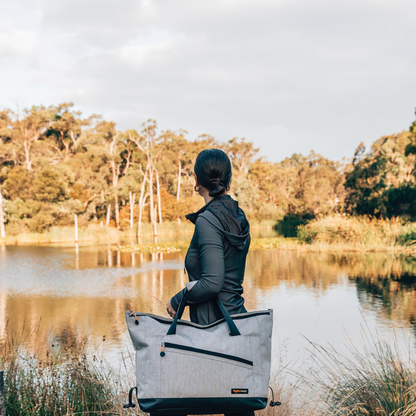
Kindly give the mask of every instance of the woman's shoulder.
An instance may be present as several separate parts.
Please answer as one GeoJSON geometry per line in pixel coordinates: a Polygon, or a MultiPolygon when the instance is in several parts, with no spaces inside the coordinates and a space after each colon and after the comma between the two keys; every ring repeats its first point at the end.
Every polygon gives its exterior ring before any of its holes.
{"type": "Polygon", "coordinates": [[[220,221],[210,212],[206,211],[198,216],[195,225],[195,233],[198,235],[203,235],[209,233],[221,234],[221,236],[224,231],[220,221]]]}

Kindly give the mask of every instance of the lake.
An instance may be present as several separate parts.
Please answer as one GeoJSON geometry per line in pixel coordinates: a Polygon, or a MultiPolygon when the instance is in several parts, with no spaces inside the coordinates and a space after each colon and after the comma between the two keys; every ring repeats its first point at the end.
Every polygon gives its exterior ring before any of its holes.
{"type": "MultiPolygon", "coordinates": [[[[278,361],[302,360],[310,341],[344,350],[347,337],[357,344],[361,344],[362,332],[392,339],[394,330],[400,340],[414,348],[416,339],[416,259],[378,253],[347,254],[310,253],[272,249],[249,252],[244,287],[247,310],[274,308],[273,356],[274,367],[278,361]]],[[[56,340],[69,334],[86,335],[100,347],[115,365],[121,351],[132,350],[124,319],[124,311],[131,310],[166,315],[164,304],[183,287],[188,278],[184,273],[184,253],[158,254],[133,254],[110,251],[106,245],[82,245],[77,248],[56,246],[0,246],[0,338],[5,338],[7,322],[16,331],[24,325],[28,328],[41,321],[41,332],[52,331],[56,340]]],[[[33,339],[29,337],[28,348],[33,339]]]]}

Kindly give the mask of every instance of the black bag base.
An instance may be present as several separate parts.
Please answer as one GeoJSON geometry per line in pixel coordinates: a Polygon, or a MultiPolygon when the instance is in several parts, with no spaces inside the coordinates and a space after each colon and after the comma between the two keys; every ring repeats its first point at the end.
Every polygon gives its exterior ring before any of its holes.
{"type": "Polygon", "coordinates": [[[236,398],[231,397],[221,398],[210,398],[184,398],[140,399],[138,400],[140,408],[142,411],[156,415],[160,414],[167,415],[176,415],[180,414],[187,415],[199,415],[212,414],[237,413],[264,409],[267,405],[267,398],[254,397],[236,398]]]}

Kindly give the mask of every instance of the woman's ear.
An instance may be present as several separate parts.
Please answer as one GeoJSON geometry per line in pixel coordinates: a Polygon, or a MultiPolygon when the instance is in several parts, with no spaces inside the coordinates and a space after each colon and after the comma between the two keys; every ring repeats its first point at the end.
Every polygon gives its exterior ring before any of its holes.
{"type": "Polygon", "coordinates": [[[200,186],[200,184],[197,177],[195,173],[193,171],[193,175],[195,180],[195,186],[200,186]]]}

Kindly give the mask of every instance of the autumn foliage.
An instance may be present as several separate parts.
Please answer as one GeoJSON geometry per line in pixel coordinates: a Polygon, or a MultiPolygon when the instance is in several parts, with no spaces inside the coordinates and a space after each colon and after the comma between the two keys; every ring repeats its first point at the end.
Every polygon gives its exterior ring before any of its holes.
{"type": "Polygon", "coordinates": [[[415,136],[414,125],[407,131],[377,140],[367,154],[363,145],[358,148],[352,161],[335,162],[313,152],[306,156],[296,154],[279,162],[272,162],[256,157],[258,151],[250,141],[234,138],[225,143],[219,142],[209,135],[202,135],[194,139],[189,139],[186,131],[159,130],[154,120],[149,120],[142,124],[140,131],[133,130],[119,131],[114,123],[94,114],[86,118],[68,102],[57,106],[34,106],[21,112],[5,110],[0,113],[0,204],[8,233],[41,232],[53,226],[73,224],[75,213],[81,226],[93,221],[122,229],[131,228],[140,234],[142,223],[151,222],[155,230],[162,221],[182,221],[187,213],[200,207],[202,201],[194,190],[193,167],[197,154],[205,148],[222,148],[229,156],[234,167],[231,192],[251,219],[281,221],[285,219],[300,221],[328,214],[349,213],[367,214],[386,217],[401,216],[407,219],[416,219],[415,136]]]}

